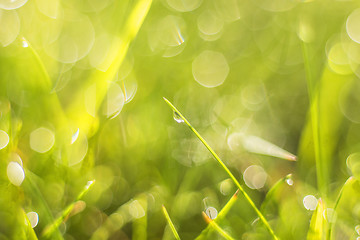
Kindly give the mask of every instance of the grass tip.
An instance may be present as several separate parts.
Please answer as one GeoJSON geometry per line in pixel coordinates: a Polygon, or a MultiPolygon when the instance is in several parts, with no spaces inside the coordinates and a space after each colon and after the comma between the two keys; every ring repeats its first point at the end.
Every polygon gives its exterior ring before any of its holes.
{"type": "Polygon", "coordinates": [[[203,211],[202,210],[202,215],[204,219],[207,224],[211,224],[209,223],[212,222],[212,219],[203,211]]]}

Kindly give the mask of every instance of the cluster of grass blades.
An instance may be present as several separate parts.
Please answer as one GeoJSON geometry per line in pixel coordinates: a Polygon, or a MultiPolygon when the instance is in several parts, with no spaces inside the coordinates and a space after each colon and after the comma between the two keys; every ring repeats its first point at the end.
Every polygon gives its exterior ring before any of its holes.
{"type": "MultiPolygon", "coordinates": [[[[205,146],[226,172],[235,184],[238,189],[231,199],[224,206],[215,219],[211,219],[208,215],[203,212],[203,217],[208,225],[196,239],[207,239],[209,232],[214,231],[216,232],[225,239],[233,239],[219,224],[226,216],[238,198],[238,193],[241,193],[248,203],[258,216],[258,218],[264,225],[273,239],[279,239],[267,220],[264,216],[268,206],[276,193],[281,189],[284,184],[293,185],[292,174],[290,174],[281,179],[272,186],[261,205],[261,209],[258,209],[253,201],[230,171],[219,157],[204,139],[183,115],[170,101],[164,98],[165,102],[169,105],[174,112],[174,117],[177,122],[186,124],[205,146]]],[[[335,201],[333,208],[328,208],[323,199],[319,197],[316,208],[312,215],[308,230],[306,239],[311,240],[329,240],[334,239],[332,232],[336,223],[337,211],[344,194],[346,190],[350,191],[347,196],[353,196],[354,186],[358,189],[359,182],[354,177],[350,177],[342,187],[335,201]]],[[[173,234],[176,239],[181,239],[165,207],[163,206],[163,213],[173,234]]],[[[315,140],[318,140],[318,136],[315,136],[315,140]]],[[[347,200],[343,200],[345,205],[347,200]]]]}
{"type": "MultiPolygon", "coordinates": [[[[179,122],[184,122],[199,139],[205,146],[221,166],[222,168],[228,175],[234,183],[240,192],[246,200],[250,206],[256,213],[260,220],[264,225],[267,229],[272,237],[276,240],[278,239],[269,223],[258,208],[257,208],[255,204],[249,195],[245,191],[239,182],[227,167],[220,158],[204,139],[190,123],[174,105],[168,100],[164,98],[165,102],[171,107],[174,112],[180,119],[176,120],[179,122]]],[[[205,219],[219,234],[223,236],[227,239],[233,239],[213,221],[206,217],[205,219]]],[[[229,205],[223,211],[227,213],[229,205]]],[[[173,232],[176,229],[172,227],[173,232]]],[[[171,219],[168,216],[167,219],[171,219]]]]}

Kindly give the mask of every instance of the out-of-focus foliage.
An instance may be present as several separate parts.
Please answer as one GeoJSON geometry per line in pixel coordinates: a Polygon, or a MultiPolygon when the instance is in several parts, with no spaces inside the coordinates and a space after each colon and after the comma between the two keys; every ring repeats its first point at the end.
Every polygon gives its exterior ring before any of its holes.
{"type": "Polygon", "coordinates": [[[360,155],[360,81],[360,6],[357,1],[219,0],[137,0],[133,1],[97,0],[72,1],[66,0],[0,0],[0,239],[173,239],[174,235],[162,213],[160,206],[164,205],[181,239],[220,239],[227,235],[237,239],[271,239],[270,235],[241,193],[234,199],[235,185],[202,144],[162,100],[164,96],[171,100],[223,160],[265,217],[280,239],[331,239],[355,239],[360,237],[359,173],[360,155]],[[90,180],[95,180],[91,189],[83,190],[90,180]],[[207,213],[209,225],[203,220],[202,212],[207,213]]]}

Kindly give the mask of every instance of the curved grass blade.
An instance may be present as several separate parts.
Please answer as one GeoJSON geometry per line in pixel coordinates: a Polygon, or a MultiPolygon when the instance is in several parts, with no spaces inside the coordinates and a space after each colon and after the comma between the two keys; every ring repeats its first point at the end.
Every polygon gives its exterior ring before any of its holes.
{"type": "Polygon", "coordinates": [[[288,174],[288,175],[283,178],[282,178],[275,183],[271,188],[266,195],[264,200],[261,205],[261,206],[260,210],[263,214],[264,212],[272,199],[273,199],[274,195],[280,190],[280,188],[286,184],[287,186],[287,181],[292,179],[292,174],[288,174]]]}
{"type": "MultiPolygon", "coordinates": [[[[32,171],[26,170],[25,174],[27,177],[25,178],[24,185],[24,190],[31,196],[36,196],[37,201],[39,204],[39,208],[43,213],[42,219],[49,223],[55,221],[53,216],[51,213],[50,208],[47,203],[35,181],[36,175],[31,172],[32,171]]],[[[58,240],[58,239],[62,240],[63,238],[59,230],[59,229],[56,228],[53,232],[52,237],[52,239],[58,240]]]]}
{"type": "Polygon", "coordinates": [[[226,239],[229,240],[234,240],[234,238],[233,238],[217,224],[217,223],[207,216],[205,212],[202,212],[203,217],[205,220],[209,225],[210,226],[214,229],[222,236],[226,239]]]}
{"type": "Polygon", "coordinates": [[[174,235],[177,240],[180,240],[179,234],[178,234],[174,225],[172,222],[170,217],[164,205],[162,205],[162,211],[172,231],[174,235]]]}
{"type": "Polygon", "coordinates": [[[38,240],[37,236],[34,230],[31,226],[30,220],[28,218],[24,210],[22,208],[22,211],[26,224],[25,223],[26,227],[25,225],[26,231],[26,236],[28,240],[38,240]]]}
{"type": "Polygon", "coordinates": [[[317,207],[312,216],[308,233],[307,238],[307,240],[320,240],[324,239],[325,235],[325,226],[326,222],[323,216],[323,213],[325,209],[325,206],[321,198],[320,198],[318,202],[318,203],[317,207]]]}
{"type": "Polygon", "coordinates": [[[91,188],[95,182],[95,180],[92,180],[87,183],[84,188],[78,195],[75,201],[74,201],[64,209],[61,215],[56,219],[55,219],[53,223],[47,226],[44,230],[42,234],[42,236],[46,238],[50,238],[54,231],[56,231],[60,225],[72,212],[76,204],[76,202],[80,200],[91,188]]]}
{"type": "MultiPolygon", "coordinates": [[[[225,218],[227,214],[230,210],[236,201],[237,201],[239,189],[235,193],[225,205],[218,214],[216,218],[213,221],[217,223],[218,223],[223,219],[225,218]]],[[[195,240],[206,239],[206,236],[211,232],[213,228],[210,227],[210,225],[208,225],[195,240]]]]}
{"type": "MultiPolygon", "coordinates": [[[[352,175],[351,177],[347,179],[347,180],[342,187],[338,195],[333,209],[334,211],[335,214],[337,209],[337,208],[342,197],[345,187],[354,183],[355,179],[352,175]]],[[[331,240],[332,230],[334,224],[336,220],[336,218],[335,217],[334,221],[330,221],[329,226],[329,227],[328,231],[326,240],[331,240]]]]}
{"type": "Polygon", "coordinates": [[[215,152],[209,145],[196,130],[181,113],[170,101],[165,98],[164,97],[165,102],[170,106],[175,113],[179,115],[179,116],[190,129],[199,139],[205,146],[210,152],[217,161],[230,177],[243,195],[247,201],[256,213],[265,226],[268,230],[271,235],[274,239],[278,239],[273,230],[268,222],[256,206],[248,194],[247,194],[238,181],[231,172],[226,166],[220,158],[215,152]]]}

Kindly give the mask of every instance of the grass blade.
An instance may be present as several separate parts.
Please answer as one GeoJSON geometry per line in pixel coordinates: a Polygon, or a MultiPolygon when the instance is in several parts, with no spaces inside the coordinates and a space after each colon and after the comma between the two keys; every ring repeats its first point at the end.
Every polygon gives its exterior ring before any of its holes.
{"type": "Polygon", "coordinates": [[[55,219],[53,223],[47,226],[44,230],[42,234],[42,236],[46,238],[50,238],[53,232],[57,230],[61,223],[70,215],[76,204],[76,202],[80,200],[91,188],[95,182],[95,180],[91,181],[89,181],[85,186],[83,190],[79,193],[75,201],[74,201],[64,209],[61,215],[56,219],[55,219]]]}
{"type": "Polygon", "coordinates": [[[264,200],[261,205],[261,207],[260,209],[263,214],[272,199],[274,196],[284,184],[287,185],[286,182],[292,178],[292,174],[288,174],[288,175],[283,178],[282,178],[275,183],[271,188],[266,195],[264,200]]]}
{"type": "Polygon", "coordinates": [[[179,234],[178,234],[174,225],[164,205],[162,205],[162,211],[172,231],[174,235],[177,240],[180,240],[179,234]]]}
{"type": "MultiPolygon", "coordinates": [[[[333,209],[334,213],[336,213],[337,208],[342,197],[345,187],[346,187],[350,185],[355,182],[355,178],[353,177],[349,177],[342,187],[338,195],[333,209]]],[[[336,218],[335,217],[334,221],[330,221],[329,226],[329,227],[328,231],[326,240],[331,240],[332,230],[333,226],[335,222],[336,218]]]]}
{"type": "Polygon", "coordinates": [[[320,198],[318,202],[318,203],[317,207],[312,216],[308,233],[307,238],[307,240],[320,240],[324,239],[325,235],[324,233],[325,228],[324,227],[326,223],[323,216],[323,213],[325,209],[325,206],[321,198],[320,198]]]}
{"type": "Polygon", "coordinates": [[[230,240],[234,240],[234,238],[233,238],[226,232],[214,221],[205,214],[205,212],[202,212],[203,217],[208,224],[214,229],[222,236],[226,239],[230,240]]]}
{"type": "Polygon", "coordinates": [[[200,140],[210,152],[217,161],[230,177],[233,181],[239,190],[256,213],[265,226],[268,230],[271,235],[274,239],[278,239],[275,234],[268,222],[256,206],[248,194],[247,194],[238,181],[231,172],[226,166],[220,158],[215,152],[209,145],[196,130],[181,113],[170,101],[165,98],[164,99],[165,101],[173,110],[184,122],[190,129],[200,140]]]}
{"type": "Polygon", "coordinates": [[[309,55],[308,50],[306,43],[302,42],[302,49],[305,68],[307,83],[310,106],[310,112],[311,122],[313,137],[315,157],[316,169],[318,187],[322,196],[327,192],[326,187],[327,189],[327,175],[326,170],[327,172],[326,163],[323,159],[320,147],[321,146],[320,114],[320,87],[314,81],[312,74],[309,55]]]}
{"type": "MultiPolygon", "coordinates": [[[[223,219],[224,219],[227,214],[230,210],[236,201],[237,201],[239,189],[235,193],[225,205],[221,210],[217,216],[213,221],[216,223],[218,223],[223,219]]],[[[209,224],[195,240],[206,239],[206,236],[210,233],[213,228],[209,227],[211,226],[209,224]]]]}

